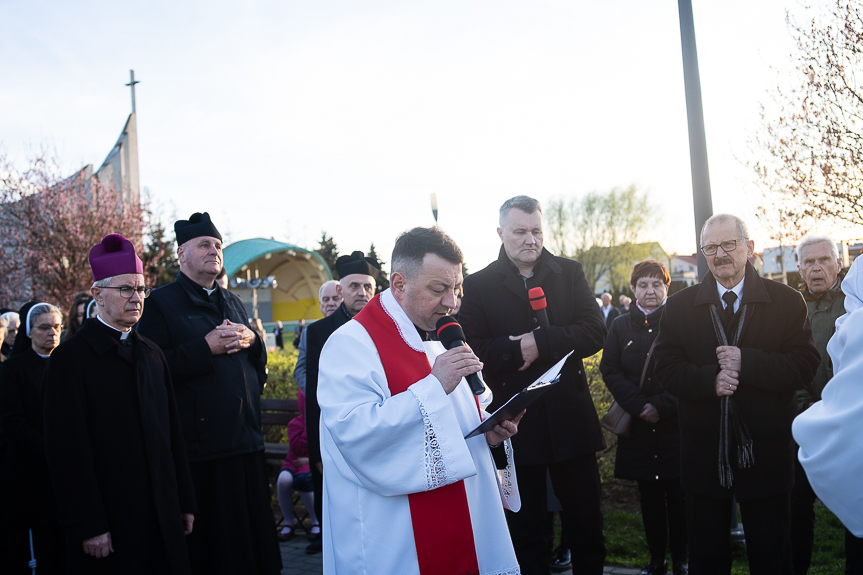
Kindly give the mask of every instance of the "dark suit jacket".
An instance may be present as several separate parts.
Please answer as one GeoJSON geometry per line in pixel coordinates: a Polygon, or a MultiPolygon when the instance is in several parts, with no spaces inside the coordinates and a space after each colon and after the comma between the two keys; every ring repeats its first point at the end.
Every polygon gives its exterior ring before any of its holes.
{"type": "MultiPolygon", "coordinates": [[[[677,397],[681,436],[681,479],[684,489],[710,497],[729,498],[735,494],[739,502],[772,496],[791,490],[794,478],[793,463],[796,453],[791,434],[791,423],[796,414],[795,392],[811,382],[821,359],[813,341],[805,303],[800,293],[780,283],[760,278],[753,267],[747,263],[741,306],[750,304],[738,346],[741,350],[740,384],[733,396],[735,407],[753,440],[754,466],[742,470],[736,466],[736,444],[732,436],[730,454],[733,476],[732,490],[720,487],[718,470],[720,418],[720,400],[715,391],[715,377],[720,372],[715,349],[720,346],[710,316],[710,303],[717,305],[722,318],[724,314],[713,275],[708,274],[700,284],[688,288],[668,298],[660,325],[660,336],[655,350],[656,364],[655,373],[665,388],[677,397]]],[[[730,328],[737,325],[741,314],[739,310],[730,328]]]]}
{"type": "Polygon", "coordinates": [[[317,390],[320,356],[324,345],[329,337],[340,327],[349,321],[351,317],[343,302],[338,309],[329,316],[315,322],[307,327],[306,346],[306,385],[305,416],[310,464],[314,464],[321,461],[319,424],[320,420],[320,409],[317,399],[317,390]]]}
{"type": "MultiPolygon", "coordinates": [[[[615,318],[620,317],[620,310],[615,307],[610,306],[610,310],[608,315],[606,319],[605,318],[606,329],[609,330],[611,329],[611,325],[615,318]]],[[[600,312],[602,315],[602,309],[600,306],[600,312]]]]}
{"type": "Polygon", "coordinates": [[[482,374],[495,396],[490,408],[495,409],[535,380],[569,352],[576,351],[563,368],[561,381],[528,409],[513,440],[515,459],[518,464],[536,464],[556,462],[601,450],[604,442],[586,379],[582,359],[597,353],[605,342],[606,330],[601,314],[578,262],[554,256],[544,249],[534,269],[534,275],[525,281],[517,272],[501,247],[498,260],[465,279],[462,307],[459,315],[469,344],[485,365],[482,374]],[[550,327],[534,331],[540,357],[526,371],[517,371],[524,363],[519,342],[507,338],[532,331],[540,324],[528,301],[528,288],[542,287],[547,299],[547,311],[550,327]]]}

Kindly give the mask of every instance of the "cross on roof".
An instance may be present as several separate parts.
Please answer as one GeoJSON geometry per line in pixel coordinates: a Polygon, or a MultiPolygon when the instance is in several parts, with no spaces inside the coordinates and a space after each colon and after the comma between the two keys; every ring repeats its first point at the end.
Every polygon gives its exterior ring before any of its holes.
{"type": "Polygon", "coordinates": [[[140,83],[140,81],[136,81],[134,75],[134,70],[130,70],[130,83],[124,84],[131,87],[132,109],[132,113],[136,113],[135,96],[135,84],[140,83]]]}

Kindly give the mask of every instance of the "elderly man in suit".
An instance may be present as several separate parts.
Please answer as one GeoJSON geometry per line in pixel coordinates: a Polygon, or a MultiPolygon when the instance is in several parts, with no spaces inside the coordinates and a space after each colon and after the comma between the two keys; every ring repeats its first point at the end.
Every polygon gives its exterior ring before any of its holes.
{"type": "Polygon", "coordinates": [[[790,493],[794,479],[794,449],[790,426],[796,414],[795,392],[811,382],[821,358],[814,344],[806,304],[799,292],[779,283],[760,278],[748,260],[755,248],[743,219],[722,213],[707,220],[701,233],[701,246],[710,270],[702,282],[668,298],[655,351],[656,373],[665,388],[678,398],[681,435],[681,482],[686,492],[690,531],[690,574],[729,574],[731,566],[730,527],[733,496],[741,503],[750,569],[753,575],[792,573],[790,534],[790,493]]]}

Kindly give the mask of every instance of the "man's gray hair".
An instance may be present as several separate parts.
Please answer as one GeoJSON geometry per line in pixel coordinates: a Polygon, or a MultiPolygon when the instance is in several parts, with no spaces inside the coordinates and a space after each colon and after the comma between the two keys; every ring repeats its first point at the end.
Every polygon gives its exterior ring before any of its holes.
{"type": "Polygon", "coordinates": [[[110,286],[111,282],[116,276],[112,276],[95,281],[92,285],[92,287],[102,288],[110,286]]]}
{"type": "Polygon", "coordinates": [[[503,203],[499,211],[499,225],[503,229],[505,220],[509,213],[513,208],[520,210],[527,214],[531,214],[537,211],[542,212],[541,203],[537,200],[525,195],[520,195],[509,199],[503,203]]]}
{"type": "Polygon", "coordinates": [[[459,265],[463,263],[463,255],[460,249],[453,239],[437,227],[426,228],[416,227],[400,235],[396,240],[391,259],[391,271],[403,274],[407,279],[412,280],[418,277],[426,254],[431,253],[454,265],[459,265]]]}
{"type": "Polygon", "coordinates": [[[326,287],[330,285],[339,285],[339,282],[336,280],[328,280],[321,285],[319,289],[318,298],[319,302],[322,297],[323,292],[326,287]]]}
{"type": "Polygon", "coordinates": [[[737,230],[737,239],[749,239],[748,227],[745,221],[739,217],[731,214],[717,214],[710,217],[704,224],[700,233],[700,244],[703,245],[703,235],[708,226],[714,223],[723,223],[729,221],[735,222],[737,230]]]}
{"type": "Polygon", "coordinates": [[[828,243],[831,247],[833,255],[836,260],[840,260],[839,252],[835,241],[829,234],[819,233],[813,233],[815,232],[805,234],[798,243],[796,249],[798,260],[798,264],[802,264],[803,260],[802,252],[804,247],[813,245],[824,242],[828,243]]]}

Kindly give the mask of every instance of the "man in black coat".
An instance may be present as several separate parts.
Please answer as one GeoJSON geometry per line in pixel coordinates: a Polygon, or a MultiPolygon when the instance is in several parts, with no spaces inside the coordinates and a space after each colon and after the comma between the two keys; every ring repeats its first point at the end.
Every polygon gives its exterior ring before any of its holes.
{"type": "Polygon", "coordinates": [[[611,325],[615,318],[619,316],[622,312],[617,308],[616,308],[611,305],[612,298],[611,294],[606,292],[601,295],[602,306],[601,306],[600,310],[603,316],[607,330],[610,329],[611,325]]]}
{"type": "Polygon", "coordinates": [[[260,337],[250,328],[242,301],[234,294],[216,284],[215,279],[223,267],[221,236],[207,213],[195,213],[188,220],[175,222],[180,270],[177,281],[154,290],[137,330],[161,347],[167,360],[176,389],[178,407],[199,508],[194,534],[188,538],[192,573],[221,573],[278,574],[281,569],[281,558],[275,531],[266,467],[260,415],[260,398],[266,378],[266,348],[260,337]]]}
{"type": "MultiPolygon", "coordinates": [[[[317,389],[320,357],[325,343],[332,334],[360,311],[375,296],[376,280],[380,267],[377,261],[364,255],[362,251],[355,251],[349,256],[340,256],[336,262],[336,270],[340,278],[336,293],[343,301],[336,310],[326,317],[311,324],[306,330],[306,408],[305,417],[307,432],[309,458],[314,488],[316,513],[319,518],[323,517],[322,506],[323,468],[320,443],[320,409],[317,399],[317,389]]],[[[306,553],[315,553],[322,550],[321,540],[314,540],[307,546],[306,553]]]]}
{"type": "Polygon", "coordinates": [[[49,470],[66,533],[71,574],[136,574],[171,573],[175,575],[190,574],[185,537],[193,530],[195,499],[168,366],[158,346],[130,329],[138,321],[149,290],[145,289],[141,261],[135,256],[132,244],[117,234],[111,234],[89,252],[94,283],[91,290],[99,306],[99,314],[53,352],[44,377],[44,440],[49,470]]]}
{"type": "Polygon", "coordinates": [[[602,574],[605,554],[600,505],[600,480],[595,453],[605,446],[581,360],[598,352],[606,340],[606,325],[578,262],[554,256],[542,247],[542,212],[538,201],[521,195],[502,204],[498,232],[503,244],[498,260],[482,270],[465,278],[460,318],[469,344],[484,364],[483,377],[495,395],[490,409],[496,409],[574,349],[575,353],[564,366],[559,384],[527,409],[512,443],[523,509],[517,513],[506,513],[522,574],[549,573],[548,542],[546,534],[546,477],[549,473],[554,490],[573,526],[572,561],[574,573],[602,574]],[[529,304],[528,289],[542,286],[547,299],[548,327],[540,327],[540,320],[529,304]]]}
{"type": "Polygon", "coordinates": [[[752,575],[792,573],[790,538],[790,492],[794,478],[793,464],[796,453],[791,436],[791,424],[796,414],[795,392],[811,381],[821,359],[814,345],[805,303],[800,293],[784,285],[760,278],[748,260],[755,248],[743,220],[723,213],[708,219],[701,233],[701,247],[711,272],[698,284],[669,297],[660,325],[655,372],[665,388],[677,397],[681,435],[681,482],[686,493],[690,529],[690,571],[692,575],[731,573],[730,530],[732,496],[741,504],[750,568],[752,575]]]}

